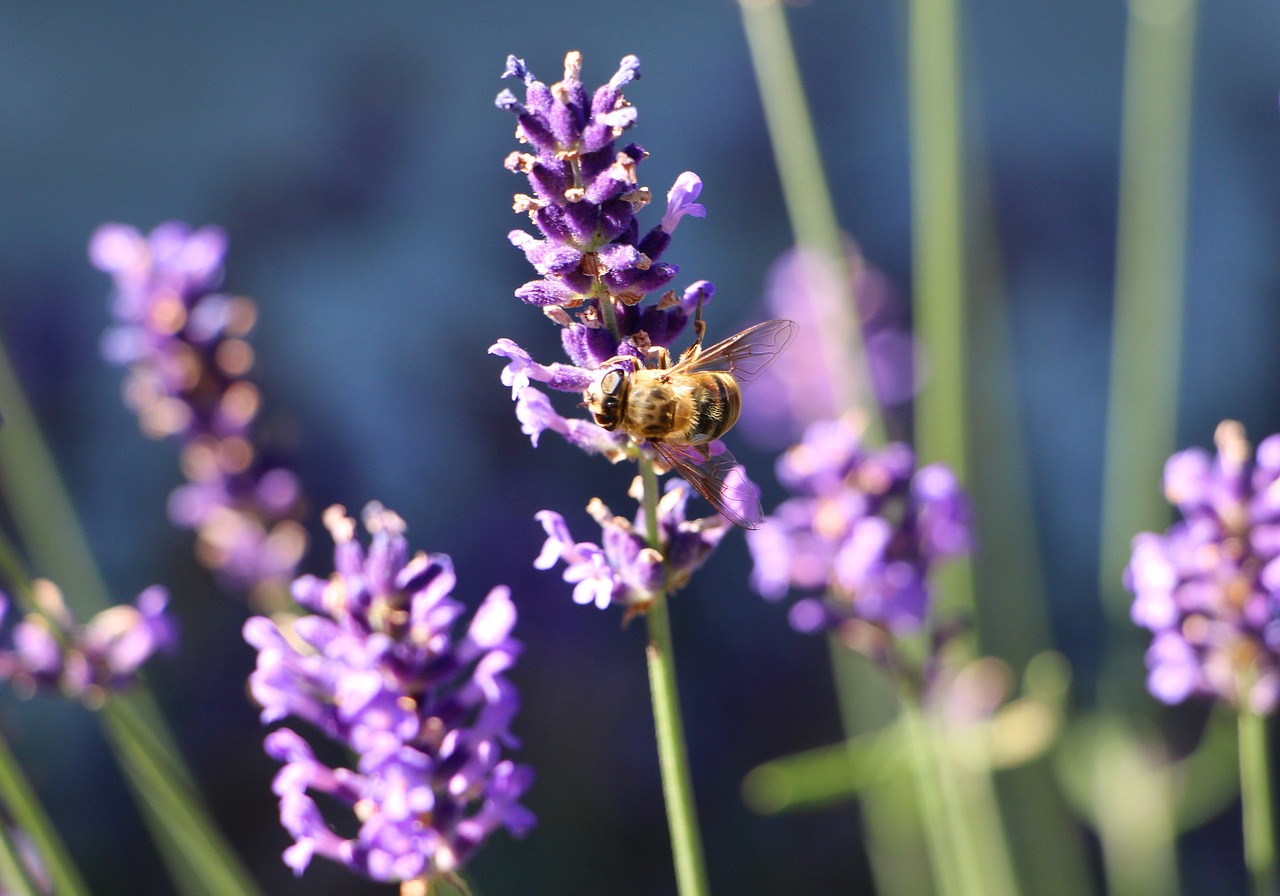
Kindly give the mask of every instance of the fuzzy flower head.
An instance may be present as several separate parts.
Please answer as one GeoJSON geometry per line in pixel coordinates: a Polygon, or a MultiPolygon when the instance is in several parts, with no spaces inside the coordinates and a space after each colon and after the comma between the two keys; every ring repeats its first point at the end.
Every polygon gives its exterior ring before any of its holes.
{"type": "Polygon", "coordinates": [[[245,624],[244,637],[259,653],[249,686],[267,724],[292,715],[351,751],[352,767],[331,768],[317,759],[304,737],[289,728],[276,729],[266,740],[267,753],[284,763],[273,785],[280,802],[281,822],[295,840],[283,858],[300,875],[316,854],[382,882],[426,880],[458,870],[493,830],[502,827],[519,836],[533,825],[533,817],[518,801],[532,780],[532,770],[502,757],[503,749],[518,746],[508,727],[519,706],[518,693],[505,676],[521,650],[511,634],[517,614],[506,587],[493,588],[459,636],[454,630],[465,608],[451,596],[456,581],[448,555],[409,552],[402,519],[374,503],[363,513],[371,543],[364,547],[356,538],[356,525],[339,506],[328,509],[324,520],[335,541],[335,573],[324,579],[306,575],[294,581],[293,596],[308,613],[289,622],[254,616],[245,624]],[[359,822],[359,833],[349,839],[334,833],[312,796],[318,793],[349,808],[359,822]]]}
{"type": "Polygon", "coordinates": [[[194,530],[198,537],[197,555],[231,588],[283,594],[307,545],[305,531],[297,521],[300,512],[299,485],[293,473],[263,455],[254,441],[254,427],[261,403],[260,392],[247,377],[255,357],[247,339],[258,313],[250,299],[219,292],[227,236],[213,226],[194,230],[181,222],[167,222],[146,235],[124,224],[104,224],[92,236],[89,249],[93,264],[114,278],[114,326],[103,338],[105,358],[130,370],[124,389],[125,402],[137,414],[142,432],[153,438],[174,438],[182,444],[181,466],[188,481],[171,494],[168,510],[174,523],[194,530]]]}
{"type": "Polygon", "coordinates": [[[1193,695],[1216,698],[1263,713],[1273,712],[1280,697],[1280,534],[1280,434],[1263,440],[1254,454],[1239,423],[1224,420],[1215,431],[1216,454],[1194,448],[1174,454],[1165,465],[1164,494],[1183,516],[1163,534],[1144,532],[1134,537],[1131,558],[1124,574],[1124,584],[1134,595],[1131,618],[1154,635],[1146,656],[1149,692],[1166,703],[1177,703],[1193,695]]]}
{"type": "Polygon", "coordinates": [[[778,461],[778,478],[795,494],[746,537],[754,562],[752,585],[768,600],[780,599],[792,589],[808,595],[791,607],[790,620],[802,632],[843,628],[848,623],[868,622],[901,636],[920,629],[930,608],[929,575],[936,563],[968,553],[972,545],[971,514],[967,499],[953,474],[941,464],[917,468],[912,449],[896,442],[877,452],[861,447],[861,428],[847,418],[811,424],[801,442],[788,450],[778,461]]]}
{"type": "Polygon", "coordinates": [[[548,536],[534,566],[539,569],[550,569],[558,562],[564,562],[563,580],[573,585],[573,601],[602,609],[619,604],[630,615],[644,612],[660,592],[668,594],[685,585],[718,544],[730,526],[722,516],[690,520],[685,517],[690,488],[684,481],[672,481],[658,504],[658,547],[650,546],[645,537],[647,524],[642,508],[633,521],[614,515],[598,498],[591,501],[586,510],[602,528],[600,543],[575,542],[562,515],[546,509],[536,515],[548,536]]]}
{"type": "MultiPolygon", "coordinates": [[[[125,690],[135,682],[141,666],[158,651],[171,652],[176,645],[176,627],[167,610],[169,593],[161,586],[151,586],[140,593],[133,605],[118,605],[99,612],[87,624],[76,623],[56,584],[39,578],[32,583],[32,597],[39,609],[23,615],[12,628],[11,647],[0,649],[0,679],[10,682],[24,695],[43,689],[76,698],[92,708],[102,705],[108,693],[125,690]]],[[[0,594],[0,620],[8,613],[8,599],[0,594]]]]}

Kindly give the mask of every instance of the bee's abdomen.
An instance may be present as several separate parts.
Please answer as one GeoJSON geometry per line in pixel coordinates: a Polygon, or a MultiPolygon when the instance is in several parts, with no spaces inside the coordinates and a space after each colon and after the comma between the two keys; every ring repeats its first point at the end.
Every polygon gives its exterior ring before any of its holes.
{"type": "Polygon", "coordinates": [[[690,441],[709,441],[722,437],[737,421],[741,406],[741,394],[738,384],[728,372],[704,372],[698,376],[698,385],[693,391],[693,405],[689,430],[690,441]]]}

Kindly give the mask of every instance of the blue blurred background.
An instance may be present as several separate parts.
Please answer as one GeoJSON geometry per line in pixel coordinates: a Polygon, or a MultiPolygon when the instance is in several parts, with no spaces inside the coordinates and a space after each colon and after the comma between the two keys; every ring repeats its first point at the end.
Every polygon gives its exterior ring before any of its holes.
{"type": "MultiPolygon", "coordinates": [[[[582,50],[588,87],[609,78],[623,54],[639,55],[645,76],[626,92],[641,115],[632,136],[651,152],[640,177],[659,197],[686,168],[703,177],[706,221],[686,220],[665,259],[681,265],[680,285],[702,277],[717,283],[713,339],[758,316],[765,271],[791,239],[735,3],[615,2],[129,4],[129,13],[85,1],[5,5],[0,21],[0,325],[117,600],[157,581],[172,588],[183,627],[182,655],[156,664],[156,686],[219,819],[269,893],[385,892],[318,863],[296,883],[278,857],[290,840],[277,823],[257,718],[243,690],[254,656],[238,635],[246,610],[194,563],[190,536],[166,523],[165,496],[180,480],[173,445],[144,441],[118,397],[122,374],[99,359],[110,284],[85,260],[87,237],[105,219],[149,229],[166,218],[223,225],[230,237],[227,286],[260,304],[254,341],[268,427],[293,443],[312,511],[378,499],[406,517],[412,545],[454,555],[463,599],[475,603],[497,582],[513,586],[527,650],[515,674],[526,702],[515,729],[539,778],[527,801],[542,823],[524,842],[495,837],[472,869],[482,894],[674,893],[642,653],[643,626],[620,627],[618,615],[575,606],[559,576],[530,568],[543,539],[534,512],[559,509],[580,538],[591,532],[583,507],[596,494],[626,513],[627,472],[581,455],[549,435],[536,452],[521,435],[488,345],[506,335],[546,360],[558,356],[556,329],[510,294],[533,274],[505,234],[525,223],[510,212],[511,194],[525,188],[500,162],[515,147],[512,118],[492,107],[506,53],[521,55],[544,81],[557,80],[566,50],[582,50]]],[[[969,134],[983,145],[1014,338],[1014,366],[985,376],[1013,386],[1024,423],[1055,638],[1086,683],[1099,673],[1103,614],[1096,597],[1098,522],[1112,280],[1125,9],[1120,0],[1074,4],[979,0],[966,8],[969,134]]],[[[840,738],[824,641],[792,633],[783,611],[748,591],[749,556],[735,533],[672,605],[683,700],[713,888],[722,893],[857,893],[869,878],[853,806],[778,818],[751,815],[738,794],[743,775],[761,761],[840,738]]],[[[1236,417],[1257,437],[1279,429],[1280,233],[1280,6],[1269,0],[1234,0],[1201,9],[1192,149],[1187,342],[1179,444],[1208,444],[1218,419],[1236,417]]],[[[909,292],[910,241],[903,4],[815,2],[789,14],[841,223],[873,263],[909,292]]],[[[93,722],[76,706],[2,698],[0,719],[98,894],[171,892],[93,722]]],[[[1190,893],[1236,892],[1244,879],[1198,869],[1239,865],[1238,818],[1230,813],[1185,844],[1190,893]]],[[[771,457],[739,439],[733,449],[777,501],[771,457]]],[[[328,537],[317,537],[305,568],[327,570],[328,537]]]]}

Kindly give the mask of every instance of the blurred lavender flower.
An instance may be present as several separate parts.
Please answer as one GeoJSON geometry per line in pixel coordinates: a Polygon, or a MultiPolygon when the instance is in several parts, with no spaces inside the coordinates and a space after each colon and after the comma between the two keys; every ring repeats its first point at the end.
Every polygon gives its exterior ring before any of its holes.
{"type": "Polygon", "coordinates": [[[1146,656],[1149,692],[1166,703],[1177,703],[1192,695],[1211,696],[1265,714],[1275,710],[1280,689],[1280,509],[1280,434],[1263,440],[1254,455],[1240,423],[1225,420],[1215,431],[1216,455],[1194,447],[1171,456],[1164,469],[1164,492],[1183,517],[1163,534],[1141,532],[1134,538],[1132,556],[1124,574],[1124,585],[1133,593],[1132,620],[1155,634],[1146,656]]]}
{"type": "Polygon", "coordinates": [[[800,340],[753,383],[753,401],[744,406],[741,424],[749,436],[760,445],[778,450],[795,441],[809,424],[838,416],[849,394],[867,393],[883,409],[907,402],[916,390],[914,346],[907,320],[907,304],[882,272],[867,263],[855,246],[849,245],[846,254],[847,272],[840,271],[824,253],[798,248],[787,250],[774,262],[767,276],[763,297],[770,316],[795,320],[800,340]],[[860,334],[844,330],[859,325],[872,388],[866,390],[839,380],[865,376],[849,364],[849,347],[857,342],[860,334]],[[836,306],[843,294],[845,277],[851,279],[857,315],[836,306]],[[839,347],[839,357],[830,357],[830,346],[839,347]]]}
{"type": "MultiPolygon", "coordinates": [[[[30,694],[39,688],[50,689],[80,700],[92,707],[100,706],[109,692],[124,690],[134,682],[141,666],[159,649],[170,653],[176,645],[175,625],[167,612],[168,592],[160,586],[151,586],[139,594],[133,605],[116,605],[97,614],[84,626],[75,622],[56,584],[39,578],[31,583],[32,596],[39,610],[27,613],[12,628],[12,648],[0,649],[0,679],[11,682],[21,693],[30,694]]],[[[8,598],[0,594],[0,621],[8,614],[8,598]]]]}
{"type": "MultiPolygon", "coordinates": [[[[574,541],[562,516],[548,509],[536,514],[548,537],[534,567],[548,570],[558,562],[565,563],[564,580],[574,585],[573,597],[576,604],[593,604],[602,610],[613,604],[623,606],[629,615],[644,611],[659,593],[669,594],[684,586],[718,544],[731,525],[720,515],[688,521],[685,510],[690,490],[685,481],[669,481],[666,492],[658,503],[659,550],[648,546],[645,538],[646,522],[642,506],[633,522],[615,516],[597,497],[586,508],[602,529],[601,544],[574,541]]],[[[639,500],[637,488],[632,493],[639,500]]]]}
{"type": "Polygon", "coordinates": [[[294,715],[355,753],[354,768],[332,768],[320,762],[302,736],[284,727],[267,736],[266,752],[284,763],[274,782],[283,825],[296,840],[283,857],[299,875],[317,854],[380,881],[410,881],[448,874],[461,867],[494,829],[504,827],[517,836],[529,830],[535,819],[518,801],[533,779],[531,769],[501,758],[502,748],[518,745],[508,728],[519,706],[518,692],[502,674],[513,665],[521,646],[509,636],[517,615],[505,586],[492,589],[460,639],[451,633],[464,608],[450,596],[455,583],[451,560],[444,554],[410,554],[401,518],[373,503],[363,513],[372,540],[367,550],[355,539],[355,524],[339,506],[328,509],[324,520],[335,541],[335,572],[327,579],[303,575],[293,584],[294,599],[311,614],[287,621],[255,617],[245,623],[244,636],[258,651],[257,667],[249,682],[266,724],[294,715]],[[350,840],[333,832],[309,793],[320,793],[352,809],[361,824],[350,840]]]}
{"type": "Polygon", "coordinates": [[[868,451],[860,444],[861,428],[847,418],[811,424],[802,440],[778,459],[778,477],[797,496],[782,503],[759,530],[746,533],[754,564],[752,582],[757,591],[770,600],[781,599],[790,589],[826,595],[805,597],[792,607],[789,620],[801,632],[841,627],[853,620],[870,622],[901,635],[920,628],[929,610],[929,573],[937,562],[967,554],[972,544],[970,504],[952,473],[940,464],[917,469],[913,451],[899,442],[878,451],[868,451]]]}
{"type": "Polygon", "coordinates": [[[261,401],[258,389],[245,378],[253,363],[253,352],[245,338],[255,322],[256,310],[251,300],[218,292],[226,246],[225,234],[213,226],[195,230],[180,222],[167,222],[146,235],[124,224],[104,224],[92,235],[89,250],[92,263],[115,279],[113,310],[117,324],[104,335],[103,352],[108,361],[130,368],[124,391],[126,404],[138,414],[141,431],[153,438],[174,437],[182,443],[181,467],[189,482],[172,492],[168,510],[173,523],[196,531],[198,557],[229,587],[252,590],[260,600],[283,597],[306,546],[306,532],[297,521],[302,506],[295,474],[262,458],[252,436],[261,401]]]}

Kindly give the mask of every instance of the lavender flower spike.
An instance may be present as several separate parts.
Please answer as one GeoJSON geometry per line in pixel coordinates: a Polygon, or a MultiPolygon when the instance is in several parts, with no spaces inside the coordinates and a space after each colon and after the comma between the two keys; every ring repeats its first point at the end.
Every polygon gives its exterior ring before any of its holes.
{"type": "Polygon", "coordinates": [[[759,530],[746,533],[755,566],[752,577],[754,588],[769,600],[779,599],[792,589],[810,594],[791,608],[792,626],[805,631],[839,628],[854,620],[873,623],[899,635],[919,630],[930,608],[929,573],[937,563],[969,552],[972,542],[970,507],[953,473],[939,464],[917,469],[913,452],[906,445],[894,443],[875,453],[860,444],[861,427],[844,418],[811,424],[802,440],[778,460],[778,477],[796,496],[780,505],[759,530]]]}
{"type": "Polygon", "coordinates": [[[254,425],[262,401],[258,390],[246,377],[253,364],[253,352],[246,338],[257,316],[252,301],[219,292],[227,236],[213,226],[195,230],[179,222],[167,222],[146,235],[123,224],[104,224],[93,234],[89,249],[92,262],[115,279],[113,308],[116,324],[102,340],[107,360],[130,368],[124,391],[126,403],[138,414],[141,430],[151,438],[173,437],[182,443],[181,465],[189,482],[172,492],[168,508],[171,521],[198,533],[197,555],[228,587],[253,591],[261,598],[281,598],[306,547],[306,533],[300,524],[300,486],[293,472],[265,460],[254,440],[254,425]]]}
{"type": "Polygon", "coordinates": [[[1134,595],[1131,618],[1155,635],[1146,655],[1149,692],[1165,703],[1176,703],[1194,695],[1214,698],[1264,714],[1273,712],[1280,697],[1280,484],[1280,434],[1263,439],[1254,455],[1240,423],[1225,420],[1215,431],[1216,455],[1194,447],[1171,456],[1164,470],[1164,492],[1183,517],[1163,534],[1144,532],[1134,537],[1132,556],[1124,574],[1124,584],[1134,595]]]}
{"type": "Polygon", "coordinates": [[[448,555],[409,552],[402,519],[375,503],[364,511],[364,524],[372,539],[366,549],[356,538],[356,523],[339,507],[329,507],[324,520],[335,541],[335,572],[325,580],[307,575],[294,581],[293,596],[310,613],[289,623],[258,616],[245,622],[244,637],[259,653],[249,686],[267,724],[291,716],[309,723],[353,753],[352,767],[331,767],[318,760],[304,738],[286,727],[269,734],[266,752],[283,763],[272,787],[279,798],[282,824],[296,841],[284,853],[285,862],[299,875],[317,855],[381,882],[426,881],[458,870],[493,831],[502,826],[518,837],[531,829],[535,818],[518,801],[532,781],[532,770],[502,757],[503,749],[519,745],[508,728],[519,706],[518,694],[505,676],[521,650],[511,634],[517,614],[506,587],[493,588],[460,636],[453,631],[465,608],[451,596],[456,581],[448,555]],[[336,835],[311,795],[348,807],[360,824],[351,838],[336,835]]]}

